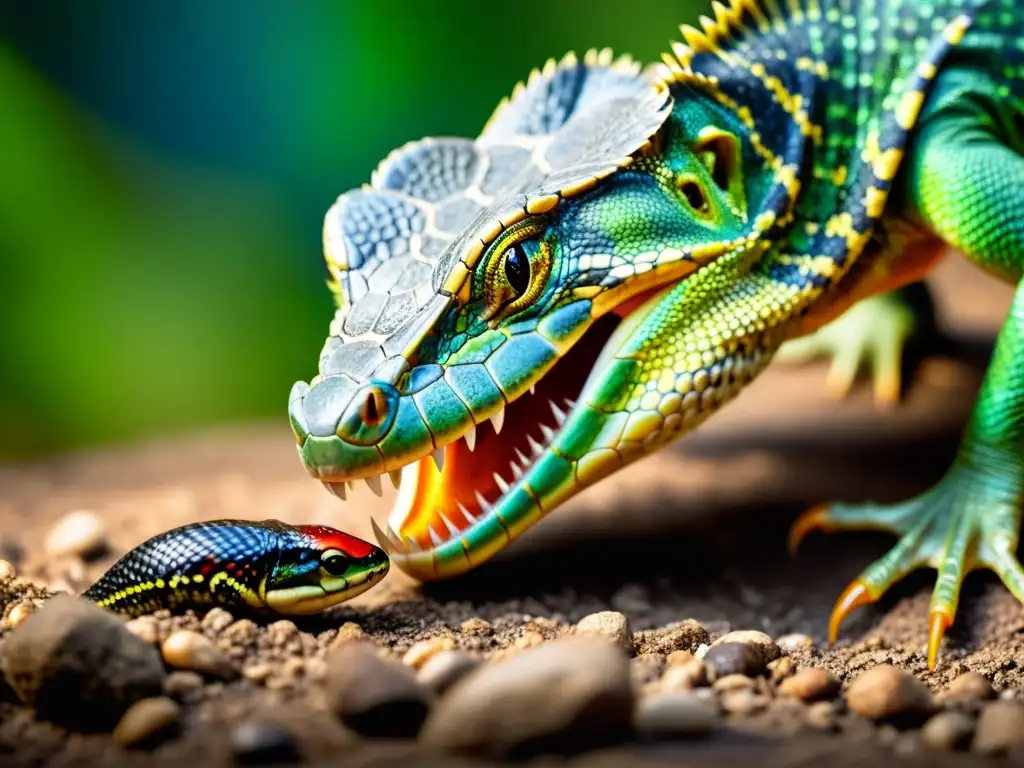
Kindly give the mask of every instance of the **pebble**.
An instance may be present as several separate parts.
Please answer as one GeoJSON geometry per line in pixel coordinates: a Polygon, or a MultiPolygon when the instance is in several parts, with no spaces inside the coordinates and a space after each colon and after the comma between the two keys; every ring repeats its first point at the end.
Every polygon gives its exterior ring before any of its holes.
{"type": "Polygon", "coordinates": [[[524,758],[541,749],[547,753],[568,753],[620,740],[631,731],[634,700],[628,656],[604,639],[570,634],[493,664],[485,665],[459,682],[438,703],[425,722],[420,738],[426,746],[452,752],[524,758]]]}
{"type": "Polygon", "coordinates": [[[707,669],[701,660],[695,658],[686,663],[670,667],[665,672],[661,681],[662,687],[667,691],[683,691],[707,685],[708,681],[707,669]]]}
{"type": "Polygon", "coordinates": [[[1011,701],[996,701],[985,706],[978,719],[971,750],[984,755],[1001,755],[1013,748],[1024,744],[1024,705],[1011,701]]]}
{"type": "Polygon", "coordinates": [[[113,738],[120,745],[128,748],[151,747],[164,740],[178,731],[181,720],[181,708],[177,703],[169,698],[161,696],[139,700],[127,710],[113,731],[113,738]]]}
{"type": "Polygon", "coordinates": [[[0,581],[4,581],[13,580],[17,575],[16,567],[10,562],[6,560],[0,559],[0,581]]]}
{"type": "Polygon", "coordinates": [[[291,764],[299,761],[300,756],[293,736],[288,730],[275,724],[259,722],[244,722],[232,728],[229,737],[229,744],[236,763],[246,765],[291,764]]]}
{"type": "Polygon", "coordinates": [[[693,737],[705,735],[711,731],[716,723],[717,715],[714,703],[692,693],[684,692],[662,692],[641,698],[636,707],[633,720],[635,730],[641,735],[652,738],[693,737]]]}
{"type": "Polygon", "coordinates": [[[14,605],[8,613],[5,619],[4,624],[7,629],[12,629],[17,627],[36,611],[36,606],[30,601],[23,601],[14,605]]]}
{"type": "Polygon", "coordinates": [[[53,558],[68,556],[76,556],[85,559],[90,559],[102,553],[106,548],[106,529],[103,520],[93,512],[81,510],[66,514],[51,528],[45,540],[44,546],[48,555],[53,558]]]}
{"type": "Polygon", "coordinates": [[[771,637],[762,632],[751,630],[742,630],[727,633],[710,645],[712,649],[717,646],[736,643],[755,647],[761,654],[765,665],[777,659],[781,654],[780,650],[771,637]]]}
{"type": "Polygon", "coordinates": [[[490,636],[493,632],[493,628],[490,623],[481,618],[473,617],[462,622],[460,626],[460,631],[463,635],[472,636],[490,636]]]}
{"type": "Polygon", "coordinates": [[[684,650],[679,651],[674,651],[666,656],[666,662],[668,666],[675,666],[684,664],[696,659],[696,657],[692,652],[684,650]]]}
{"type": "Polygon", "coordinates": [[[166,678],[163,690],[166,695],[178,701],[190,703],[201,698],[204,682],[202,676],[195,672],[181,670],[171,671],[166,678]]]}
{"type": "Polygon", "coordinates": [[[417,679],[419,683],[434,691],[438,696],[444,693],[456,683],[478,667],[481,662],[479,658],[465,651],[457,650],[446,650],[438,653],[427,660],[418,670],[417,679]]]}
{"type": "Polygon", "coordinates": [[[797,664],[791,657],[783,656],[767,665],[767,670],[772,681],[778,683],[796,673],[797,669],[797,664]]]}
{"type": "Polygon", "coordinates": [[[370,639],[356,622],[345,622],[338,630],[334,638],[330,641],[329,648],[334,648],[353,641],[366,641],[370,639]]]}
{"type": "Polygon", "coordinates": [[[712,682],[719,677],[736,674],[752,677],[765,674],[766,664],[762,650],[748,643],[728,642],[711,646],[702,660],[708,669],[708,677],[712,682]]]}
{"type": "Polygon", "coordinates": [[[575,625],[573,632],[578,635],[596,636],[604,638],[621,648],[625,653],[632,655],[634,651],[633,633],[627,617],[622,613],[614,611],[602,611],[585,616],[575,625]]]}
{"type": "Polygon", "coordinates": [[[749,689],[739,689],[725,692],[720,696],[720,706],[727,713],[739,716],[748,716],[765,708],[768,703],[767,698],[749,689]]]}
{"type": "Polygon", "coordinates": [[[724,693],[725,692],[736,690],[752,690],[755,684],[753,679],[744,675],[738,674],[732,674],[717,679],[712,686],[713,690],[724,693]]]}
{"type": "Polygon", "coordinates": [[[432,705],[434,696],[430,689],[418,683],[410,667],[380,657],[375,646],[366,642],[350,642],[332,650],[327,659],[326,689],[331,708],[343,723],[354,731],[367,737],[394,738],[413,738],[418,733],[432,705]]]}
{"type": "Polygon", "coordinates": [[[261,662],[257,662],[246,666],[242,668],[242,676],[251,683],[258,685],[262,685],[270,678],[273,673],[273,668],[269,663],[261,662]]]}
{"type": "Polygon", "coordinates": [[[793,697],[806,702],[833,699],[839,694],[841,687],[840,681],[830,672],[820,668],[809,667],[800,670],[780,683],[778,689],[780,694],[793,697]]]}
{"type": "Polygon", "coordinates": [[[691,619],[674,623],[658,629],[646,630],[636,633],[635,638],[635,653],[660,653],[666,655],[683,650],[693,652],[701,645],[709,641],[709,634],[700,623],[691,619]]]}
{"type": "Polygon", "coordinates": [[[812,637],[804,634],[794,633],[782,636],[777,639],[776,644],[780,650],[785,653],[790,653],[794,651],[811,650],[814,648],[814,642],[812,637]]]}
{"type": "Polygon", "coordinates": [[[820,701],[814,703],[807,707],[805,714],[805,722],[810,726],[825,731],[830,731],[835,729],[838,723],[838,715],[832,702],[824,701],[820,701]]]}
{"type": "Polygon", "coordinates": [[[6,680],[24,703],[35,709],[40,717],[72,730],[110,730],[135,701],[161,695],[166,674],[157,650],[128,631],[120,617],[87,601],[67,595],[56,595],[8,634],[3,647],[3,669],[6,680]]]}
{"type": "Polygon", "coordinates": [[[931,693],[927,686],[910,673],[889,664],[880,664],[861,674],[851,682],[846,692],[847,704],[852,711],[875,721],[930,713],[934,707],[931,693]]]}
{"type": "Polygon", "coordinates": [[[202,620],[201,625],[203,629],[216,633],[222,632],[224,630],[234,622],[234,618],[230,612],[223,608],[219,607],[214,607],[208,611],[202,620]]]}
{"type": "Polygon", "coordinates": [[[952,711],[945,711],[932,716],[922,727],[920,735],[922,742],[931,747],[937,749],[950,751],[964,747],[969,743],[975,727],[974,718],[962,712],[952,711]]]}
{"type": "Polygon", "coordinates": [[[159,623],[152,615],[145,615],[130,620],[126,622],[125,626],[130,632],[146,642],[155,645],[159,643],[159,623]]]}
{"type": "Polygon", "coordinates": [[[213,677],[231,679],[237,677],[238,671],[227,655],[205,636],[190,630],[178,630],[171,634],[161,645],[161,652],[166,663],[174,668],[193,671],[213,677]]]}
{"type": "Polygon", "coordinates": [[[405,653],[401,662],[408,666],[418,670],[431,658],[441,652],[454,650],[456,646],[454,639],[447,636],[441,636],[417,642],[405,653]]]}
{"type": "Polygon", "coordinates": [[[979,701],[993,699],[996,695],[994,688],[985,676],[975,671],[969,671],[960,675],[951,682],[945,691],[941,692],[937,698],[947,701],[979,701]]]}

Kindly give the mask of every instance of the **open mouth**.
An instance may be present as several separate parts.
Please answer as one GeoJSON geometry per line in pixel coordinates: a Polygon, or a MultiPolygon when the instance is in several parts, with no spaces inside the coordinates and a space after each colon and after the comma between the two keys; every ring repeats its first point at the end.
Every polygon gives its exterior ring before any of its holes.
{"type": "MultiPolygon", "coordinates": [[[[475,525],[492,524],[493,509],[548,451],[568,418],[603,353],[607,354],[613,334],[625,318],[659,291],[653,290],[636,297],[595,320],[579,340],[555,364],[529,392],[517,398],[483,424],[479,424],[442,449],[402,469],[397,498],[388,520],[387,531],[372,523],[379,542],[401,569],[420,578],[435,578],[452,567],[440,563],[431,553],[459,538],[469,563],[467,539],[475,525]]],[[[508,541],[517,534],[497,515],[508,541]]]]}

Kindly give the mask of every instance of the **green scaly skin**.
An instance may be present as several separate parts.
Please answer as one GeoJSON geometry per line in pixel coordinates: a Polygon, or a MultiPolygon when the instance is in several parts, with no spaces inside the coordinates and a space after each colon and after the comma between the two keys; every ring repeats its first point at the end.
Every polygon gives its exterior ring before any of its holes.
{"type": "MultiPolygon", "coordinates": [[[[388,531],[379,534],[397,566],[423,579],[443,578],[476,567],[577,492],[687,433],[740,392],[784,343],[845,320],[857,344],[886,333],[884,360],[900,349],[908,320],[896,312],[874,332],[841,315],[852,306],[884,306],[897,291],[923,278],[947,244],[1005,280],[1020,281],[1024,212],[1024,161],[1020,157],[1024,88],[1024,12],[1010,0],[734,0],[712,6],[713,18],[682,30],[685,41],[640,75],[603,52],[551,63],[497,111],[476,143],[413,144],[386,160],[370,188],[343,196],[325,220],[325,252],[340,305],[314,381],[294,387],[289,409],[305,466],[338,494],[359,477],[379,491],[382,472],[403,483],[388,531]],[[497,141],[524,147],[539,169],[504,200],[481,194],[485,182],[467,180],[483,152],[497,141]],[[423,254],[453,210],[443,200],[459,188],[485,208],[455,221],[439,259],[423,254]],[[407,251],[435,267],[429,280],[387,266],[407,251]],[[603,96],[632,105],[615,119],[586,121],[603,96]],[[536,149],[549,138],[559,151],[536,149]]],[[[1024,573],[1015,556],[1020,521],[1024,295],[1017,293],[953,468],[932,491],[901,505],[826,506],[796,524],[794,543],[811,528],[883,528],[902,537],[890,554],[867,569],[837,603],[831,631],[852,607],[874,599],[913,568],[926,565],[939,569],[932,605],[929,665],[955,612],[962,578],[974,567],[994,569],[1013,593],[1024,599],[1024,573]]]]}

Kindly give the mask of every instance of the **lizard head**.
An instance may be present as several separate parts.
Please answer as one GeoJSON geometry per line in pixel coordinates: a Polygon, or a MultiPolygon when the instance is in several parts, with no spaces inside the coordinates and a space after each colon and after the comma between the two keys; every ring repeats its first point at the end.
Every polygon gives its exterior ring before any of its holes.
{"type": "MultiPolygon", "coordinates": [[[[679,284],[717,264],[743,259],[757,238],[748,220],[741,129],[735,116],[705,100],[676,104],[667,85],[630,61],[592,52],[581,61],[571,56],[536,73],[500,106],[478,140],[426,139],[398,149],[377,168],[369,186],[343,194],[324,218],[324,250],[338,306],[313,381],[294,385],[289,410],[302,461],[310,473],[343,498],[347,482],[364,478],[378,494],[385,473],[400,487],[386,531],[376,531],[397,566],[423,580],[449,576],[481,563],[578,491],[669,440],[749,378],[759,363],[758,351],[728,347],[709,357],[707,348],[680,346],[673,352],[687,357],[676,366],[656,349],[639,355],[641,326],[662,323],[667,300],[679,284]]],[[[691,301],[707,301],[704,288],[691,301]]]]}

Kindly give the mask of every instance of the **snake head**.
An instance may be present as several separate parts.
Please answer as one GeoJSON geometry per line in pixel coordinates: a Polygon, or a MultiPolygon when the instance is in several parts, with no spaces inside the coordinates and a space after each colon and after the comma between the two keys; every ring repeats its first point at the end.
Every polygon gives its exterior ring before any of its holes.
{"type": "Polygon", "coordinates": [[[391,565],[388,555],[380,548],[360,539],[332,528],[321,526],[296,526],[299,535],[280,547],[277,561],[265,578],[263,599],[266,605],[278,613],[289,615],[304,615],[316,613],[350,599],[366,591],[385,577],[391,565]]]}

